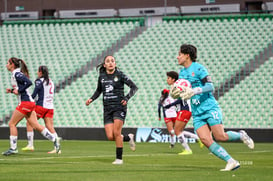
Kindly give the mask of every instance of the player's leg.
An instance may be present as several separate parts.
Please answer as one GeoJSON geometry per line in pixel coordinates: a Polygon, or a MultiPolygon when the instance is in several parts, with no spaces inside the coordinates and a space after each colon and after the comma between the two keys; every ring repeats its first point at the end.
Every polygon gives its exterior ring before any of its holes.
{"type": "Polygon", "coordinates": [[[165,121],[167,129],[170,135],[170,148],[173,148],[175,144],[175,140],[174,136],[175,136],[174,128],[174,124],[171,119],[166,119],[165,121]]]}
{"type": "MultiPolygon", "coordinates": [[[[27,124],[27,133],[28,145],[25,147],[21,149],[24,151],[33,151],[34,149],[33,143],[34,137],[34,132],[32,127],[28,121],[27,120],[26,126],[27,124]]],[[[41,118],[44,114],[44,110],[42,106],[35,105],[37,106],[35,106],[35,110],[37,117],[37,119],[41,118]]]]}
{"type": "MultiPolygon", "coordinates": [[[[234,170],[240,167],[240,165],[238,161],[234,160],[224,148],[215,142],[211,142],[213,143],[209,145],[209,150],[215,155],[221,159],[227,162],[227,164],[225,168],[223,169],[220,170],[222,171],[229,171],[234,170]]],[[[228,140],[228,136],[226,133],[222,133],[224,132],[223,126],[221,124],[217,124],[219,125],[210,126],[211,131],[214,136],[216,134],[214,133],[222,134],[220,133],[224,134],[222,136],[223,139],[221,140],[224,141],[228,140]]],[[[210,134],[210,139],[212,139],[212,137],[210,134]]]]}
{"type": "Polygon", "coordinates": [[[26,116],[24,115],[26,114],[22,113],[16,109],[13,113],[11,118],[9,122],[10,134],[10,147],[8,151],[2,152],[3,155],[8,156],[12,154],[14,154],[18,153],[17,147],[17,143],[18,133],[16,125],[26,116]]]}
{"type": "Polygon", "coordinates": [[[224,131],[222,124],[222,114],[220,110],[221,109],[215,109],[211,110],[205,114],[203,114],[203,118],[201,117],[194,120],[194,127],[199,137],[207,148],[216,156],[221,159],[227,162],[226,167],[220,171],[229,171],[234,170],[240,167],[240,165],[238,161],[234,160],[224,148],[218,144],[213,140],[212,135],[212,133],[214,137],[216,136],[218,140],[220,139],[223,141],[228,140],[228,136],[224,131]]]}
{"type": "Polygon", "coordinates": [[[34,143],[33,145],[34,137],[34,133],[33,129],[29,123],[28,122],[26,123],[27,137],[28,143],[26,147],[22,148],[22,151],[34,151],[34,143]]]}
{"type": "Polygon", "coordinates": [[[54,142],[54,146],[56,147],[56,153],[59,153],[60,147],[60,140],[59,138],[55,138],[53,134],[46,128],[38,123],[36,113],[37,112],[33,111],[28,114],[27,115],[27,120],[29,123],[33,128],[34,129],[39,131],[44,137],[53,142],[54,142]]]}
{"type": "Polygon", "coordinates": [[[104,125],[106,135],[108,140],[110,141],[114,141],[115,137],[114,139],[114,123],[109,123],[104,125]]]}
{"type": "Polygon", "coordinates": [[[116,160],[112,163],[115,164],[123,164],[122,156],[123,154],[123,137],[121,133],[123,124],[123,120],[118,119],[114,119],[114,134],[116,146],[116,160]]]}
{"type": "Polygon", "coordinates": [[[123,135],[122,133],[123,141],[124,142],[129,142],[130,149],[133,151],[137,150],[136,149],[136,147],[134,139],[134,134],[130,133],[126,135],[123,135]]]}
{"type": "MultiPolygon", "coordinates": [[[[109,121],[108,124],[105,118],[107,117],[104,117],[104,124],[105,124],[104,126],[106,134],[107,137],[109,141],[114,141],[116,139],[114,133],[114,123],[110,123],[109,121]]],[[[116,140],[116,158],[114,162],[111,163],[114,164],[123,164],[122,156],[123,148],[121,147],[117,147],[117,145],[123,145],[120,141],[119,139],[117,142],[116,140]]],[[[122,137],[121,140],[124,138],[121,136],[122,137]]]]}
{"type": "Polygon", "coordinates": [[[184,148],[184,150],[178,155],[188,155],[192,154],[192,150],[191,150],[183,133],[183,131],[187,124],[191,116],[191,112],[184,110],[180,111],[179,111],[177,116],[174,129],[175,131],[176,137],[177,135],[178,140],[184,148]]]}
{"type": "Polygon", "coordinates": [[[244,142],[250,149],[254,149],[254,144],[253,140],[249,137],[245,131],[241,130],[240,132],[230,131],[225,132],[222,123],[222,115],[221,110],[217,109],[210,111],[210,112],[213,116],[214,114],[214,117],[209,119],[208,118],[210,127],[215,125],[216,129],[213,130],[213,135],[216,140],[221,141],[235,141],[240,140],[244,142]]]}
{"type": "Polygon", "coordinates": [[[185,129],[183,132],[184,136],[188,136],[187,137],[195,139],[199,144],[200,148],[203,148],[204,146],[204,145],[197,135],[189,131],[185,131],[185,129]]]}
{"type": "MultiPolygon", "coordinates": [[[[53,120],[53,116],[51,117],[44,117],[44,120],[46,128],[52,133],[55,138],[55,139],[59,138],[57,133],[54,128],[53,120]]],[[[56,153],[56,148],[55,145],[53,150],[48,152],[49,154],[56,153]]],[[[61,152],[61,150],[59,150],[59,155],[61,152]]]]}
{"type": "MultiPolygon", "coordinates": [[[[124,124],[127,112],[127,108],[123,107],[120,107],[116,112],[115,110],[113,114],[114,120],[119,120],[123,122],[123,124],[124,124]]],[[[134,139],[134,134],[130,133],[129,134],[123,135],[122,134],[123,142],[129,142],[130,149],[133,151],[137,150],[136,149],[136,145],[134,139]]]]}
{"type": "MultiPolygon", "coordinates": [[[[244,130],[240,130],[240,132],[230,131],[224,132],[224,128],[219,128],[221,129],[217,129],[214,134],[213,134],[216,140],[221,141],[235,141],[240,140],[244,142],[250,149],[254,149],[254,142],[247,134],[244,130]]],[[[223,127],[223,125],[218,125],[221,127],[223,127]]]]}
{"type": "Polygon", "coordinates": [[[178,140],[184,148],[184,150],[180,153],[178,154],[181,155],[187,155],[192,154],[192,150],[191,150],[183,133],[183,131],[187,123],[182,121],[176,121],[175,126],[175,133],[177,136],[178,140]]]}

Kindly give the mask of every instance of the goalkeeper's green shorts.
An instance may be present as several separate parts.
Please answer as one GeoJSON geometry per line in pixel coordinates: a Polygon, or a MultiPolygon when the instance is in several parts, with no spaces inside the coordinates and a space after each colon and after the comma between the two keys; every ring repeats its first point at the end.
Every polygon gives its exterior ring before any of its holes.
{"type": "Polygon", "coordinates": [[[218,124],[222,124],[223,117],[222,114],[221,109],[216,108],[211,110],[210,110],[200,115],[196,116],[193,117],[193,123],[194,129],[195,131],[199,129],[201,127],[207,124],[210,126],[213,126],[218,124]]]}

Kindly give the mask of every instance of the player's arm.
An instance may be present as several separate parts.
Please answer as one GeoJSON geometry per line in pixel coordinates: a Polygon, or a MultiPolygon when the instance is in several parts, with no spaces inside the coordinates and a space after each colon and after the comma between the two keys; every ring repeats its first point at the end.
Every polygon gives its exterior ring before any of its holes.
{"type": "Polygon", "coordinates": [[[158,106],[158,116],[160,122],[161,119],[161,109],[162,105],[159,101],[158,106]]]}
{"type": "Polygon", "coordinates": [[[193,89],[194,95],[203,93],[212,92],[214,91],[214,86],[211,80],[210,76],[207,76],[201,80],[204,86],[200,87],[197,87],[193,89]]]}
{"type": "Polygon", "coordinates": [[[35,86],[34,90],[32,94],[32,98],[34,99],[37,95],[42,86],[42,81],[38,79],[36,80],[35,81],[35,86]]]}
{"type": "Polygon", "coordinates": [[[209,92],[213,92],[214,90],[214,86],[211,80],[210,76],[207,76],[201,80],[204,86],[198,87],[192,88],[194,89],[187,87],[185,87],[183,92],[180,95],[180,97],[184,100],[190,99],[191,97],[195,95],[209,92]]]}
{"type": "Polygon", "coordinates": [[[169,104],[163,107],[167,109],[173,106],[177,106],[175,105],[180,104],[181,100],[179,99],[178,99],[172,103],[169,104]]]}
{"type": "Polygon", "coordinates": [[[15,76],[16,81],[23,83],[24,84],[20,84],[18,88],[18,93],[23,93],[26,89],[32,85],[32,82],[22,73],[16,73],[15,76]]]}
{"type": "Polygon", "coordinates": [[[86,101],[86,105],[88,106],[88,105],[99,97],[102,91],[102,88],[100,82],[100,78],[98,79],[97,88],[93,95],[86,101]]]}
{"type": "Polygon", "coordinates": [[[134,96],[138,89],[138,88],[134,82],[128,77],[124,74],[123,73],[123,78],[124,82],[130,89],[129,93],[125,96],[124,101],[128,102],[129,99],[134,96]]]}

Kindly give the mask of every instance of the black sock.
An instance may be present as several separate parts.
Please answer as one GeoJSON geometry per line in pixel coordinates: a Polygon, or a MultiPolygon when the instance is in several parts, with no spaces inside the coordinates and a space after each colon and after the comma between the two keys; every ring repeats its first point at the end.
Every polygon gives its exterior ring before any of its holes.
{"type": "Polygon", "coordinates": [[[127,134],[126,136],[123,136],[123,141],[125,142],[129,142],[130,138],[127,134]]]}
{"type": "Polygon", "coordinates": [[[117,159],[121,159],[122,161],[123,147],[116,147],[116,157],[117,159]]]}

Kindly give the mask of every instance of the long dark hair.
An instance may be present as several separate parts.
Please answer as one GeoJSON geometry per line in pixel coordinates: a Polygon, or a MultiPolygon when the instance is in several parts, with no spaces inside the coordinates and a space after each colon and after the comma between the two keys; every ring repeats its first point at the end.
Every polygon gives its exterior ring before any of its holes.
{"type": "Polygon", "coordinates": [[[50,84],[49,83],[49,74],[47,66],[42,65],[42,67],[41,65],[38,69],[38,71],[42,73],[42,76],[40,76],[44,78],[43,82],[46,82],[46,85],[50,84]]]}
{"type": "MultiPolygon", "coordinates": [[[[103,60],[103,62],[102,62],[96,66],[96,70],[98,71],[98,69],[100,73],[105,72],[106,72],[106,68],[104,67],[105,61],[107,57],[111,56],[116,60],[114,56],[110,55],[106,55],[103,60]]],[[[117,67],[114,68],[117,69],[117,67]]]]}
{"type": "Polygon", "coordinates": [[[15,66],[15,68],[20,68],[20,71],[29,78],[29,72],[27,66],[23,60],[18,58],[12,57],[9,59],[9,62],[14,64],[15,66]]]}
{"type": "Polygon", "coordinates": [[[189,54],[190,58],[191,58],[192,62],[196,62],[197,56],[197,48],[195,46],[188,44],[183,44],[182,46],[181,44],[180,51],[181,53],[185,54],[189,54]]]}
{"type": "Polygon", "coordinates": [[[164,89],[163,91],[162,89],[160,100],[159,99],[160,104],[164,104],[163,103],[168,96],[169,94],[169,90],[168,89],[164,89]]]}

